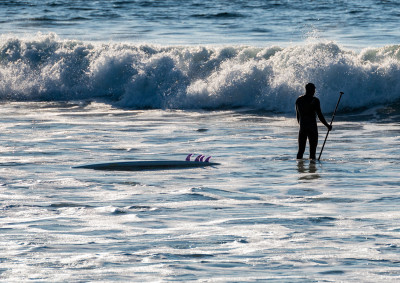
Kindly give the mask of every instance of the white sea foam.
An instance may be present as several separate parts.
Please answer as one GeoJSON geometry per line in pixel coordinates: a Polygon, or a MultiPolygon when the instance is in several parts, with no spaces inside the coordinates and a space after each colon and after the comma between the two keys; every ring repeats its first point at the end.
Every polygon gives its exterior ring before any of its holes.
{"type": "Polygon", "coordinates": [[[395,45],[378,48],[367,48],[358,53],[344,48],[333,42],[312,42],[285,47],[219,46],[168,46],[138,45],[130,43],[101,43],[61,40],[54,34],[40,35],[30,38],[2,37],[0,45],[0,96],[2,100],[28,101],[93,100],[102,100],[122,108],[171,108],[180,109],[207,108],[214,109],[244,107],[282,112],[292,112],[294,100],[304,92],[304,85],[308,82],[315,82],[323,108],[333,110],[340,90],[345,92],[341,106],[349,109],[368,108],[397,102],[400,98],[400,46],[395,45]]]}

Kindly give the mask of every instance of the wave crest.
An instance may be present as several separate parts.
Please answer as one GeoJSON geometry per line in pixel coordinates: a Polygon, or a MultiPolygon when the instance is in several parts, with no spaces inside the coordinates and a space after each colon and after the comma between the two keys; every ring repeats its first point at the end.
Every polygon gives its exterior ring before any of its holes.
{"type": "Polygon", "coordinates": [[[292,112],[295,99],[304,92],[304,85],[308,82],[313,82],[317,87],[317,93],[324,109],[333,109],[340,91],[344,91],[343,106],[349,109],[355,109],[393,103],[400,99],[400,45],[395,45],[378,48],[367,48],[358,53],[344,48],[334,42],[322,43],[311,43],[286,47],[270,47],[262,48],[247,46],[166,46],[141,45],[125,43],[101,43],[61,40],[54,34],[38,35],[30,39],[2,37],[0,43],[0,99],[17,101],[101,99],[120,107],[137,108],[176,108],[180,109],[209,108],[214,109],[244,107],[282,112],[292,112]]]}

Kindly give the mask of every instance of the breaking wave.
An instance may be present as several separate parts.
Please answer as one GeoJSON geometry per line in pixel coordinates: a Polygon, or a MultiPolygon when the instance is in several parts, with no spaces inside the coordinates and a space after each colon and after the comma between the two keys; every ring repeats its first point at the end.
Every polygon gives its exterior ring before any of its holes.
{"type": "Polygon", "coordinates": [[[285,47],[274,46],[265,48],[246,46],[159,46],[146,44],[86,42],[60,39],[56,34],[43,35],[39,34],[31,38],[22,38],[2,36],[0,40],[0,101],[53,101],[76,100],[102,100],[119,107],[136,109],[159,108],[188,109],[225,109],[242,107],[279,112],[292,112],[295,99],[304,92],[304,85],[308,82],[313,82],[317,87],[317,96],[320,97],[323,109],[333,109],[338,97],[339,91],[345,92],[341,105],[350,110],[377,106],[398,102],[400,98],[400,44],[378,48],[366,48],[359,52],[346,49],[333,42],[317,42],[285,47]]]}

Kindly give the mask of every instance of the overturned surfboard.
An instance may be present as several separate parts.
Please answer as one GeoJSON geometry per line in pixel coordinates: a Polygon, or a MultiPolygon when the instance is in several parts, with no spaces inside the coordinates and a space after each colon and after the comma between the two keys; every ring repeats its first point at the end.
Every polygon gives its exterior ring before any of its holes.
{"type": "Polygon", "coordinates": [[[208,160],[211,158],[207,158],[206,161],[200,161],[201,156],[194,161],[190,161],[190,156],[189,154],[185,161],[133,161],[115,162],[95,164],[84,165],[75,167],[75,168],[90,169],[96,170],[119,171],[131,171],[154,170],[160,170],[181,169],[196,168],[200,167],[215,166],[219,165],[219,163],[211,162],[208,160]]]}

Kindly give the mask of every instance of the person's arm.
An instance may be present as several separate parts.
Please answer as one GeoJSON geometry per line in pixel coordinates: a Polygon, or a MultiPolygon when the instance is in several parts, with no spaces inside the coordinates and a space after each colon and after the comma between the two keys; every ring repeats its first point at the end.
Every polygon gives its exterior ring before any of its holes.
{"type": "Polygon", "coordinates": [[[299,113],[297,101],[296,102],[295,106],[296,112],[296,114],[297,122],[300,123],[300,113],[299,113]]]}
{"type": "Polygon", "coordinates": [[[320,107],[320,103],[319,99],[315,98],[314,97],[315,109],[315,110],[320,121],[327,127],[329,131],[332,130],[332,126],[328,124],[323,115],[320,107]]]}
{"type": "Polygon", "coordinates": [[[298,103],[298,98],[296,101],[296,115],[297,123],[300,124],[300,115],[298,103]]]}

